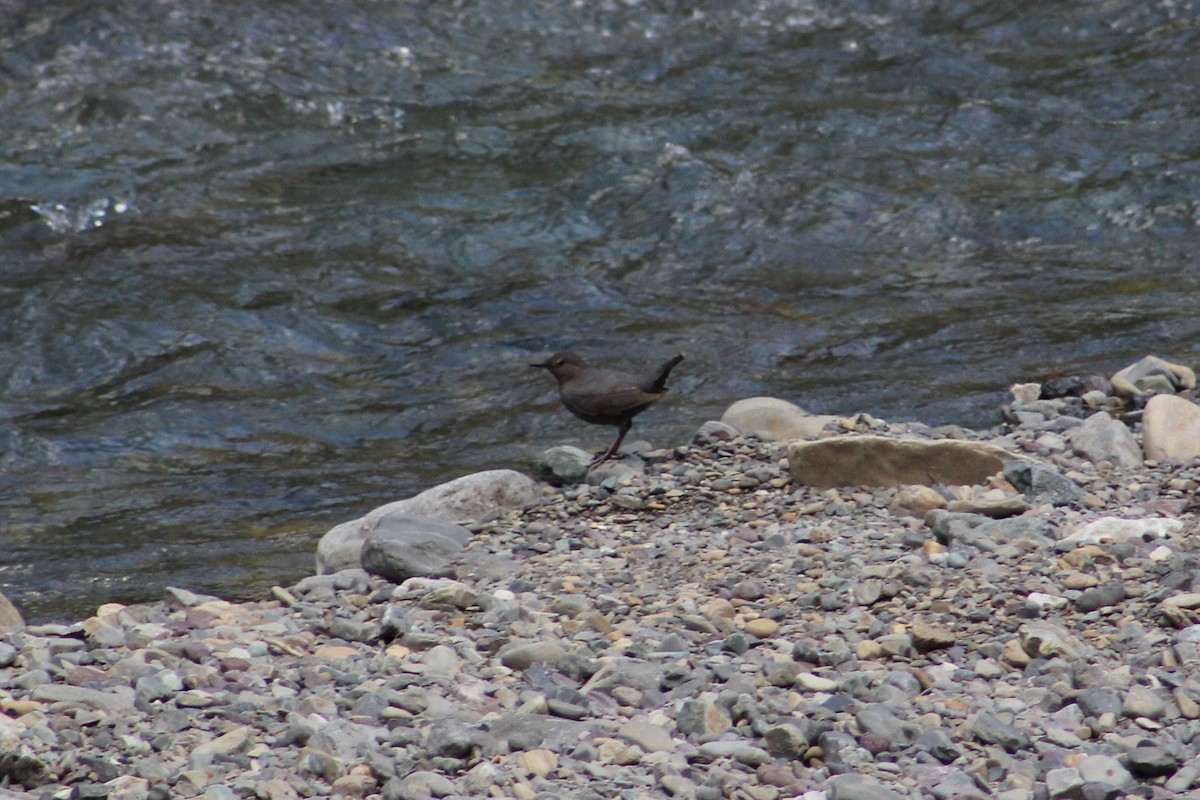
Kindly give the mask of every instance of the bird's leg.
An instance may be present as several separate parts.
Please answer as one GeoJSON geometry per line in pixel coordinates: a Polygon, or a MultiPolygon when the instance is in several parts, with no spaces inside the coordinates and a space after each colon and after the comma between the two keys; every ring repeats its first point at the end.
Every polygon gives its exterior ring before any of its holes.
{"type": "Polygon", "coordinates": [[[617,456],[619,448],[623,440],[632,427],[632,422],[626,421],[619,425],[619,432],[617,438],[611,447],[605,452],[596,456],[589,466],[589,469],[595,467],[608,460],[617,456]]]}

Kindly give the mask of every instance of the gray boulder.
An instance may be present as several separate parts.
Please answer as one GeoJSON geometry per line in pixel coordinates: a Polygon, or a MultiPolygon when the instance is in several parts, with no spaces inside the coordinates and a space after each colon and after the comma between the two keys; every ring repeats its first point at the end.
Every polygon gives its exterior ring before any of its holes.
{"type": "Polygon", "coordinates": [[[379,519],[374,530],[369,533],[361,546],[360,559],[363,570],[399,584],[411,577],[440,577],[450,574],[449,564],[465,547],[473,534],[468,529],[442,519],[393,511],[379,519]]]}
{"type": "Polygon", "coordinates": [[[1142,451],[1131,431],[1121,422],[1105,412],[1098,412],[1089,417],[1077,428],[1072,431],[1069,438],[1073,452],[1096,463],[1106,460],[1120,467],[1131,468],[1141,466],[1143,459],[1142,451]]]}
{"type": "Polygon", "coordinates": [[[326,574],[361,566],[360,557],[363,544],[370,533],[379,527],[381,519],[393,516],[416,515],[435,518],[458,523],[488,519],[513,509],[521,508],[533,502],[539,495],[538,484],[527,476],[512,470],[491,470],[465,476],[429,489],[413,497],[380,506],[362,517],[336,526],[326,533],[318,544],[316,558],[317,574],[326,574]]]}
{"type": "Polygon", "coordinates": [[[1003,470],[1005,478],[1018,490],[1035,502],[1048,502],[1055,506],[1062,506],[1082,502],[1086,493],[1079,485],[1052,467],[1045,464],[1022,459],[1007,462],[1003,470]]]}

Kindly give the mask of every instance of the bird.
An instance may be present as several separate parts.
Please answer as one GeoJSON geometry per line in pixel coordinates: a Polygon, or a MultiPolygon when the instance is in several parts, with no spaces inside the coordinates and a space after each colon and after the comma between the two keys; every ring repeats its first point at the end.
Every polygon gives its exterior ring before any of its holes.
{"type": "Polygon", "coordinates": [[[652,371],[642,374],[631,374],[589,365],[578,355],[567,350],[553,355],[546,361],[528,365],[548,370],[557,382],[561,401],[572,414],[588,423],[618,427],[618,436],[610,448],[594,458],[588,468],[594,467],[618,455],[621,443],[632,427],[633,418],[661,398],[667,390],[665,383],[672,369],[685,358],[682,354],[676,355],[652,371]]]}

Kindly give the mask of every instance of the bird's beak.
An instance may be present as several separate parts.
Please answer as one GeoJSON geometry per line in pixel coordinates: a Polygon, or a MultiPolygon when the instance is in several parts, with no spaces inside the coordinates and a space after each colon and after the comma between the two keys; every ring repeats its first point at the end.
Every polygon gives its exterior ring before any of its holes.
{"type": "Polygon", "coordinates": [[[549,363],[547,362],[545,363],[532,363],[527,366],[535,368],[544,368],[549,369],[549,363]]]}

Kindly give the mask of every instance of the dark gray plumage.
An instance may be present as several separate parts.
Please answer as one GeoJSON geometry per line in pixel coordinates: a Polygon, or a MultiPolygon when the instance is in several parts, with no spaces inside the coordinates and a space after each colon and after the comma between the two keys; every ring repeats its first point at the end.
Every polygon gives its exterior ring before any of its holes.
{"type": "Polygon", "coordinates": [[[571,352],[558,352],[546,361],[529,366],[547,369],[557,381],[561,400],[566,408],[577,417],[592,424],[611,425],[618,427],[618,436],[612,446],[593,460],[592,467],[616,456],[623,440],[631,428],[633,418],[658,400],[667,390],[665,383],[672,369],[684,359],[683,354],[676,355],[651,372],[639,375],[590,366],[579,356],[571,352]]]}

